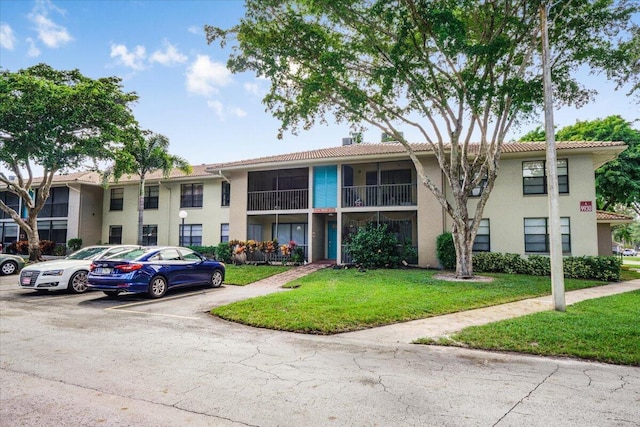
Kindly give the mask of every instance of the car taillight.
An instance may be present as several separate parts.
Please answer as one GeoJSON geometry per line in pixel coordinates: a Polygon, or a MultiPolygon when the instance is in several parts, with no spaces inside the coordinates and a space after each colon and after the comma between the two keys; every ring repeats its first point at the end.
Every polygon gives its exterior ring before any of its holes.
{"type": "Polygon", "coordinates": [[[93,263],[92,262],[89,268],[90,271],[93,271],[96,267],[97,266],[93,263]]]}
{"type": "Polygon", "coordinates": [[[132,263],[130,264],[126,264],[116,265],[114,268],[121,271],[126,273],[129,272],[138,270],[143,268],[143,265],[138,263],[132,263]]]}

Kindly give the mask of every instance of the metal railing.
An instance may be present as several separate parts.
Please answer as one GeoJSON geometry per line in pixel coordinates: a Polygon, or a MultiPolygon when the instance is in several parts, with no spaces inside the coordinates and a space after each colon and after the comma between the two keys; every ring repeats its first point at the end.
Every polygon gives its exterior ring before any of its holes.
{"type": "Polygon", "coordinates": [[[296,189],[292,190],[257,191],[248,193],[248,198],[247,211],[253,211],[282,210],[299,210],[308,208],[308,189],[296,189]]]}
{"type": "Polygon", "coordinates": [[[390,206],[412,206],[417,204],[417,186],[414,182],[410,184],[387,184],[381,185],[351,186],[342,188],[342,207],[390,206]]]}

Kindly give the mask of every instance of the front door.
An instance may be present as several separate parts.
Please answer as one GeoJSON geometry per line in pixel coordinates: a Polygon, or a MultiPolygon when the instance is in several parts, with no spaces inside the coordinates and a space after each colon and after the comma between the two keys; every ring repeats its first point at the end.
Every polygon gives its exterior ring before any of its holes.
{"type": "Polygon", "coordinates": [[[327,233],[328,243],[327,251],[328,259],[335,260],[337,259],[337,221],[328,221],[328,229],[327,233]]]}

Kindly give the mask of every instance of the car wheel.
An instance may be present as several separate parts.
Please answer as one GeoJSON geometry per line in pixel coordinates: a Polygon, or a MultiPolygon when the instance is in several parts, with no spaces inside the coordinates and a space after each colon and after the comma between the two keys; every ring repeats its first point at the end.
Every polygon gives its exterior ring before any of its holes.
{"type": "Polygon", "coordinates": [[[87,271],[81,270],[73,274],[70,279],[68,284],[68,288],[69,292],[78,294],[83,293],[87,290],[87,271]]]}
{"type": "Polygon", "coordinates": [[[210,281],[210,286],[213,288],[217,288],[221,286],[223,279],[222,272],[219,270],[215,270],[212,274],[210,281]]]}
{"type": "Polygon", "coordinates": [[[0,267],[0,274],[3,275],[10,275],[15,273],[16,272],[18,267],[16,262],[10,261],[5,261],[0,267]]]}
{"type": "Polygon", "coordinates": [[[159,276],[154,276],[151,280],[148,291],[148,295],[152,298],[160,298],[166,294],[167,288],[167,281],[163,277],[159,276]]]}
{"type": "Polygon", "coordinates": [[[120,291],[103,291],[105,295],[107,295],[109,297],[117,297],[119,295],[120,291]]]}

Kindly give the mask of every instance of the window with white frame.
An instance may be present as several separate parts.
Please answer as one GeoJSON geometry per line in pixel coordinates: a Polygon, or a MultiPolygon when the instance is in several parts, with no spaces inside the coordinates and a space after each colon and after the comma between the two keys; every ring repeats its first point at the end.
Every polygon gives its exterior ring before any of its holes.
{"type": "Polygon", "coordinates": [[[476,236],[473,245],[472,250],[475,252],[490,252],[490,224],[489,219],[481,219],[476,236]]]}
{"type": "Polygon", "coordinates": [[[220,241],[223,242],[228,242],[229,240],[229,224],[227,223],[223,223],[221,224],[220,241]]]}
{"type": "MultiPolygon", "coordinates": [[[[547,186],[546,163],[544,160],[537,160],[535,161],[524,161],[522,164],[523,186],[523,195],[542,194],[547,194],[547,186]]],[[[559,193],[569,193],[568,170],[568,159],[558,159],[557,162],[558,187],[559,193]]]]}
{"type": "MultiPolygon", "coordinates": [[[[549,240],[549,223],[548,218],[524,218],[524,225],[525,253],[550,253],[549,240]]],[[[571,253],[571,245],[570,222],[569,217],[561,217],[560,221],[562,240],[562,250],[565,255],[571,253]]]]}
{"type": "Polygon", "coordinates": [[[180,232],[179,239],[181,246],[202,246],[202,224],[186,224],[180,226],[180,232]]]}

